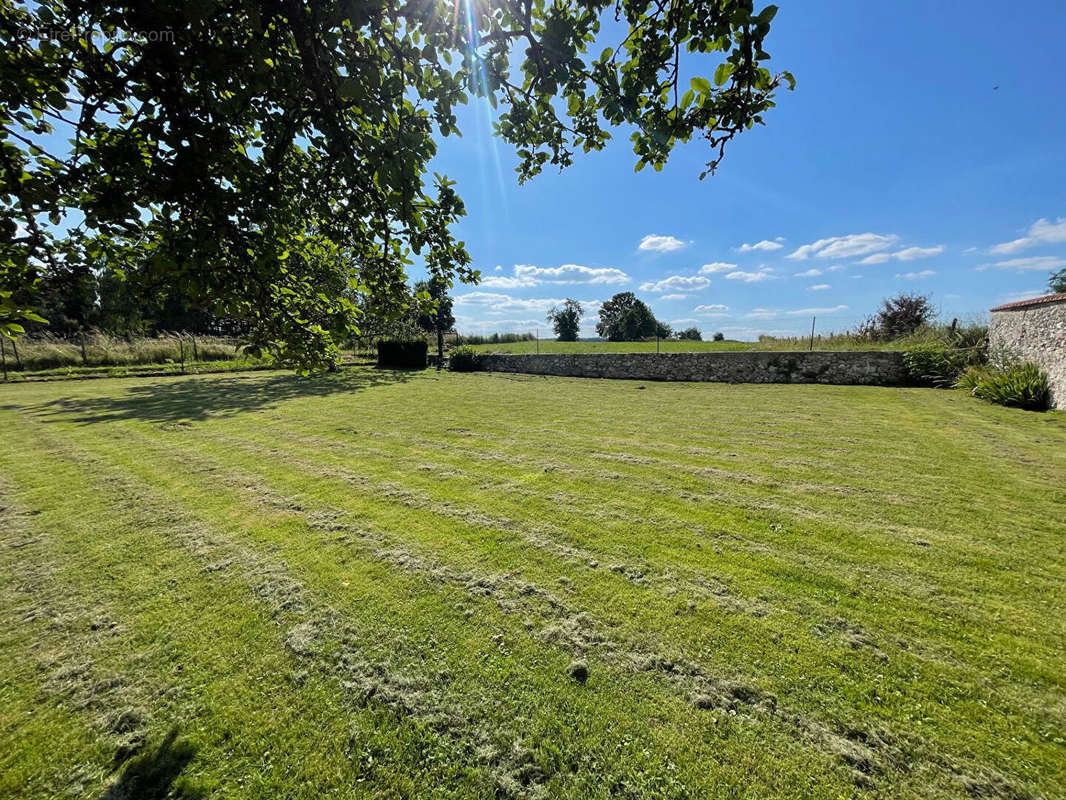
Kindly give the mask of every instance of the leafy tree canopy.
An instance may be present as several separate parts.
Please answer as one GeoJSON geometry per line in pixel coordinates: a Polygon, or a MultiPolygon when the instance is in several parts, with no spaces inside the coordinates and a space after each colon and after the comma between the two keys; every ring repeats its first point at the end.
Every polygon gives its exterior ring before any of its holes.
{"type": "Polygon", "coordinates": [[[577,341],[580,330],[580,321],[583,314],[583,309],[579,302],[568,298],[561,308],[552,307],[547,314],[547,321],[552,324],[558,341],[577,341]]]}
{"type": "Polygon", "coordinates": [[[355,330],[364,294],[379,308],[404,301],[406,268],[419,257],[434,278],[477,281],[470,257],[450,227],[466,212],[452,182],[442,175],[425,176],[439,137],[457,134],[455,108],[477,94],[498,108],[497,134],[517,149],[519,181],[572,163],[575,152],[602,149],[615,126],[630,129],[637,167],[661,169],[674,145],[700,135],[711,144],[706,173],[716,168],[730,139],[763,120],[778,88],[793,77],[768,71],[764,44],[776,7],[755,8],[752,0],[653,0],[647,3],[597,0],[399,0],[387,3],[352,0],[208,0],[196,3],[122,3],[97,0],[0,1],[0,328],[14,336],[31,312],[17,298],[42,271],[104,262],[144,296],[176,292],[212,314],[245,321],[252,350],[267,349],[305,369],[327,366],[336,358],[335,338],[355,330]]]}
{"type": "Polygon", "coordinates": [[[690,327],[679,331],[675,334],[678,340],[689,341],[702,341],[702,333],[697,327],[690,327]]]}
{"type": "Polygon", "coordinates": [[[905,336],[932,322],[936,312],[929,297],[922,295],[901,293],[895,297],[884,299],[881,310],[873,317],[864,322],[861,332],[878,339],[891,340],[905,336]]]}
{"type": "Polygon", "coordinates": [[[610,341],[636,341],[656,336],[669,336],[669,327],[657,321],[649,307],[631,292],[624,292],[616,294],[602,304],[599,312],[600,320],[596,326],[597,334],[610,341]]]}
{"type": "Polygon", "coordinates": [[[427,281],[421,281],[415,284],[415,295],[421,306],[417,318],[417,324],[423,331],[432,333],[445,332],[454,328],[456,320],[453,314],[453,299],[447,292],[449,287],[447,281],[439,277],[435,277],[427,281]]]}
{"type": "Polygon", "coordinates": [[[1049,279],[1049,289],[1054,293],[1066,293],[1066,267],[1054,273],[1052,273],[1049,279]]]}

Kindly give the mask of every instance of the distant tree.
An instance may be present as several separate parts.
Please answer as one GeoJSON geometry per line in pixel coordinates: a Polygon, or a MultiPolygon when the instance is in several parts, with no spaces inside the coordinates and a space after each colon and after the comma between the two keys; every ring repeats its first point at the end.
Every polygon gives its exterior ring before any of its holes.
{"type": "Polygon", "coordinates": [[[437,369],[443,369],[444,333],[453,328],[455,324],[453,312],[453,300],[447,293],[448,283],[444,278],[434,277],[427,281],[421,281],[415,284],[415,295],[425,304],[420,307],[417,323],[422,330],[436,334],[438,354],[437,369]],[[425,303],[427,294],[431,302],[425,303]]]}
{"type": "Polygon", "coordinates": [[[691,327],[677,332],[676,337],[679,340],[698,341],[702,341],[702,335],[700,330],[695,327],[691,327]]]}
{"type": "Polygon", "coordinates": [[[600,320],[596,326],[597,333],[609,341],[635,341],[651,337],[656,334],[658,323],[648,306],[640,300],[631,292],[623,292],[617,294],[602,304],[599,312],[600,320]]]}
{"type": "Polygon", "coordinates": [[[721,332],[716,332],[713,336],[713,341],[717,342],[725,340],[725,335],[721,332]]]}
{"type": "Polygon", "coordinates": [[[884,300],[882,309],[877,313],[875,320],[877,336],[882,339],[889,340],[905,336],[932,321],[935,313],[928,296],[902,293],[895,297],[884,300]]]}
{"type": "Polygon", "coordinates": [[[580,328],[580,321],[583,313],[583,309],[579,302],[568,297],[561,308],[552,307],[547,315],[547,321],[552,324],[558,341],[572,342],[577,340],[580,328]]]}
{"type": "Polygon", "coordinates": [[[672,327],[668,324],[656,320],[656,325],[655,336],[659,338],[667,339],[672,337],[673,333],[672,327]]]}
{"type": "Polygon", "coordinates": [[[96,324],[98,315],[97,300],[97,277],[87,264],[77,264],[72,267],[46,271],[37,285],[34,304],[39,314],[48,320],[50,329],[60,335],[67,335],[86,330],[96,324]]]}
{"type": "Polygon", "coordinates": [[[1049,288],[1054,293],[1066,293],[1066,267],[1050,275],[1049,282],[1049,288]]]}

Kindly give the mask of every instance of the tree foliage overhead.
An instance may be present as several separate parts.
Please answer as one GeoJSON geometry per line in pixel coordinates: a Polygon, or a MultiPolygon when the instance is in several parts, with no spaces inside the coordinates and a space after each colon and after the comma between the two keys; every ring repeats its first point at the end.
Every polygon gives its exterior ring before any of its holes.
{"type": "Polygon", "coordinates": [[[183,4],[45,0],[33,4],[0,0],[0,326],[14,335],[27,311],[15,298],[33,284],[39,272],[101,262],[125,274],[136,291],[146,296],[177,292],[213,314],[246,321],[250,342],[308,369],[328,364],[335,355],[334,339],[358,325],[359,296],[373,296],[376,308],[404,302],[406,268],[418,258],[433,278],[477,280],[470,257],[450,228],[466,212],[452,182],[440,174],[425,180],[439,138],[457,133],[456,107],[482,95],[498,110],[497,134],[516,148],[519,180],[532,178],[546,166],[567,167],[578,151],[600,150],[618,125],[631,130],[637,168],[661,168],[675,144],[703,136],[711,145],[707,172],[719,165],[729,140],[762,120],[788,73],[770,74],[763,45],[776,8],[756,10],[751,0],[654,0],[648,4],[599,0],[413,0],[384,3],[352,0],[211,0],[183,4]]]}

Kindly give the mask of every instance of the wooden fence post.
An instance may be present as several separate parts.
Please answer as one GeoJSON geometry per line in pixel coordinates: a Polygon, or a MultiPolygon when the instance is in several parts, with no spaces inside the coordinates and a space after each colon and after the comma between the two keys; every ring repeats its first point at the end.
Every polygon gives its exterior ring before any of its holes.
{"type": "Polygon", "coordinates": [[[12,340],[12,347],[16,363],[16,370],[22,371],[23,367],[19,353],[17,347],[17,342],[14,340],[12,340]]]}
{"type": "Polygon", "coordinates": [[[179,351],[180,355],[181,371],[184,375],[185,371],[185,362],[184,339],[178,334],[179,351]]]}
{"type": "Polygon", "coordinates": [[[88,363],[84,332],[80,330],[79,335],[81,353],[83,361],[83,365],[87,365],[88,363]]]}
{"type": "Polygon", "coordinates": [[[4,344],[4,337],[0,335],[0,359],[2,359],[2,364],[3,378],[5,382],[8,380],[6,353],[6,348],[4,344]]]}

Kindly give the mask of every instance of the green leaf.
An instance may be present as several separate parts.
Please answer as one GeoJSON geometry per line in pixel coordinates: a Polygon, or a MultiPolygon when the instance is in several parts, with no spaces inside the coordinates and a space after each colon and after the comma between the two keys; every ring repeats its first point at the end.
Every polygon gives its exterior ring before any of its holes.
{"type": "Polygon", "coordinates": [[[714,75],[714,81],[717,86],[722,86],[729,78],[733,73],[735,69],[735,65],[728,62],[724,62],[716,68],[714,75]]]}
{"type": "Polygon", "coordinates": [[[770,24],[778,11],[778,7],[774,5],[770,5],[765,8],[757,15],[756,20],[759,24],[766,25],[770,24]]]}
{"type": "Polygon", "coordinates": [[[708,95],[711,91],[711,84],[706,78],[698,77],[691,78],[690,84],[693,90],[697,93],[703,95],[708,95]]]}

